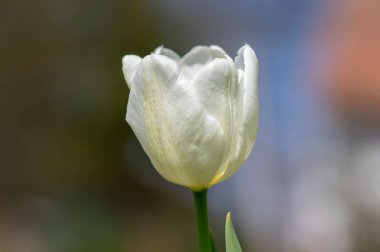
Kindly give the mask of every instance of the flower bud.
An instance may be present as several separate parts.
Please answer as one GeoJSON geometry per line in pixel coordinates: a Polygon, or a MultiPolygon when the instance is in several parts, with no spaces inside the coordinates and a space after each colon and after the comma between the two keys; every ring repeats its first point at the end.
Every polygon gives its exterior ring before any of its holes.
{"type": "Polygon", "coordinates": [[[240,48],[234,62],[219,46],[196,46],[182,58],[171,50],[163,47],[157,48],[154,53],[143,58],[133,55],[126,55],[123,59],[123,72],[127,83],[130,89],[126,119],[151,161],[156,170],[168,181],[188,187],[195,191],[205,189],[228,178],[236,172],[248,156],[255,142],[257,133],[259,108],[257,91],[258,73],[258,61],[255,53],[248,44],[240,48]]]}

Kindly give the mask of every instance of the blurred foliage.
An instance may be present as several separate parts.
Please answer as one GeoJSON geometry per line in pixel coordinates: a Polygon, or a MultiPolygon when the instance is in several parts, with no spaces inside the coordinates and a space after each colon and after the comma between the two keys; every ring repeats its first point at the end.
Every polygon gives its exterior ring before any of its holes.
{"type": "Polygon", "coordinates": [[[95,188],[120,191],[120,187],[128,187],[123,156],[123,146],[131,133],[124,120],[128,89],[124,82],[121,70],[121,57],[127,52],[146,53],[159,43],[158,29],[154,27],[160,17],[143,1],[94,1],[90,2],[64,1],[35,1],[31,2],[14,1],[3,4],[2,9],[5,14],[1,27],[2,41],[0,48],[1,54],[5,60],[1,64],[2,108],[1,139],[1,156],[3,171],[1,185],[2,191],[27,191],[38,189],[44,191],[67,190],[78,187],[95,188]],[[143,12],[145,19],[139,18],[143,12]]]}

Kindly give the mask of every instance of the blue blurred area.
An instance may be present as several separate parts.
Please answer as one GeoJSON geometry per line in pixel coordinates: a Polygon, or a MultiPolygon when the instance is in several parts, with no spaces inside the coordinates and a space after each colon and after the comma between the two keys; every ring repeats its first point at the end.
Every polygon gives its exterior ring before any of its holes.
{"type": "Polygon", "coordinates": [[[219,250],[223,247],[223,222],[227,211],[232,211],[236,229],[246,251],[298,251],[302,252],[327,251],[342,252],[361,251],[366,252],[379,251],[380,215],[380,118],[379,31],[378,2],[374,0],[352,1],[241,0],[237,1],[134,0],[88,1],[17,1],[0,2],[0,89],[0,252],[45,251],[196,251],[191,193],[185,189],[168,183],[156,173],[124,119],[128,93],[121,71],[121,57],[126,54],[146,55],[162,44],[182,55],[198,44],[222,46],[232,57],[245,42],[255,49],[260,62],[260,128],[255,148],[241,170],[229,180],[210,189],[211,222],[219,250]]]}

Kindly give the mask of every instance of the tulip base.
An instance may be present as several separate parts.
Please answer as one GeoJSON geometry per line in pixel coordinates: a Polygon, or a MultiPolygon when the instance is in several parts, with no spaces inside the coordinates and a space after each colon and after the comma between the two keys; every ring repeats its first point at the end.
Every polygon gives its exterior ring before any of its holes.
{"type": "Polygon", "coordinates": [[[212,245],[211,243],[211,239],[209,230],[208,219],[207,194],[207,189],[203,189],[205,190],[197,191],[193,191],[195,206],[196,211],[197,227],[197,232],[199,252],[211,252],[212,245]]]}

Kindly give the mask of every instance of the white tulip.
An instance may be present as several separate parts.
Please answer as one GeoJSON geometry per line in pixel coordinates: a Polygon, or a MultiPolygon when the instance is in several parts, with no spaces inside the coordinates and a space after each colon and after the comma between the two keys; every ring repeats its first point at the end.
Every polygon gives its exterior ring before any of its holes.
{"type": "Polygon", "coordinates": [[[127,55],[123,57],[123,72],[130,91],[126,119],[157,171],[168,181],[188,187],[194,191],[205,189],[228,178],[235,173],[247,158],[255,142],[257,133],[259,108],[257,87],[258,83],[258,61],[255,53],[249,45],[245,45],[239,50],[234,62],[219,46],[196,46],[181,59],[173,50],[162,47],[157,48],[152,54],[142,58],[135,55],[127,55]]]}

